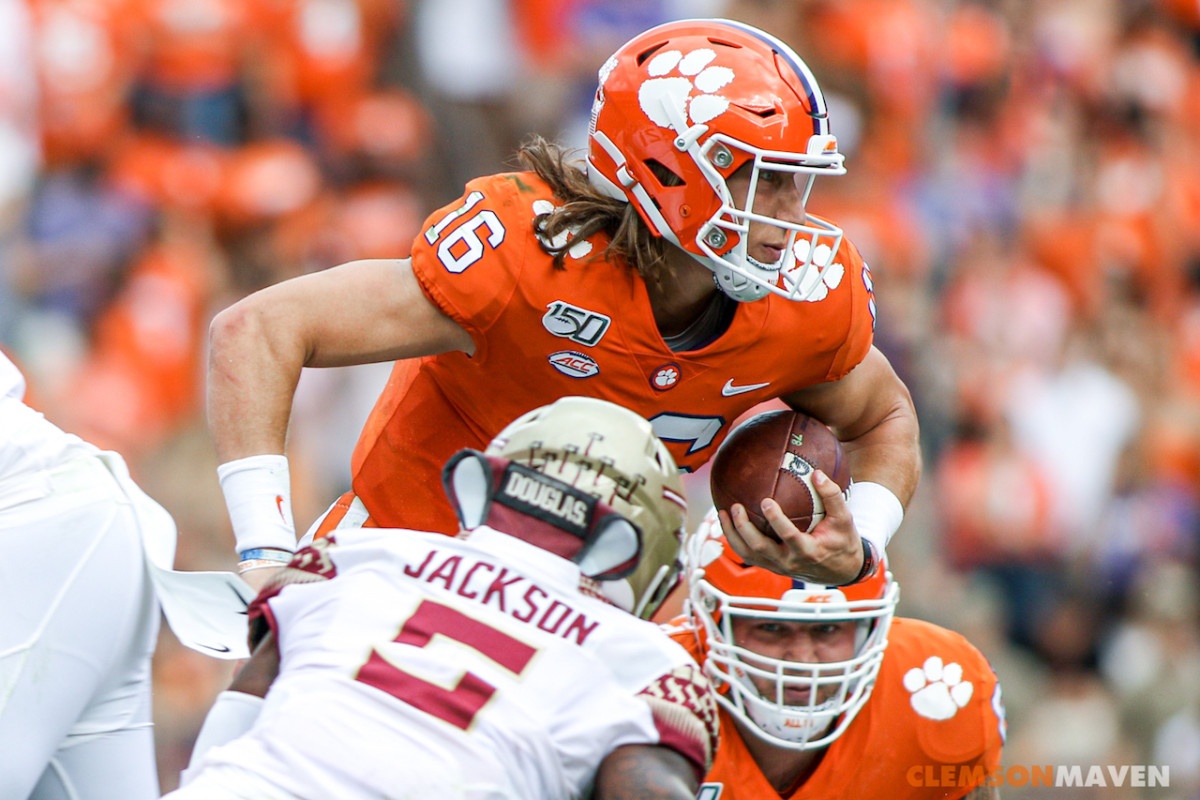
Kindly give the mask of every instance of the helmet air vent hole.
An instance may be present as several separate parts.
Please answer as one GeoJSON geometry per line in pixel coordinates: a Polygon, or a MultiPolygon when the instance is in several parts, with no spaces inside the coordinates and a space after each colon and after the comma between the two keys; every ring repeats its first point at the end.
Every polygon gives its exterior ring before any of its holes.
{"type": "Polygon", "coordinates": [[[779,113],[778,109],[774,106],[768,107],[754,107],[741,104],[735,104],[736,107],[764,119],[772,117],[779,113]]]}
{"type": "Polygon", "coordinates": [[[647,167],[662,187],[674,187],[684,185],[685,181],[681,177],[659,161],[652,159],[648,159],[645,163],[647,167]]]}
{"type": "Polygon", "coordinates": [[[709,36],[708,40],[712,45],[722,46],[734,49],[743,49],[741,44],[709,36]]]}
{"type": "Polygon", "coordinates": [[[636,63],[640,66],[659,50],[666,46],[667,42],[662,42],[644,51],[637,56],[636,63]]]}

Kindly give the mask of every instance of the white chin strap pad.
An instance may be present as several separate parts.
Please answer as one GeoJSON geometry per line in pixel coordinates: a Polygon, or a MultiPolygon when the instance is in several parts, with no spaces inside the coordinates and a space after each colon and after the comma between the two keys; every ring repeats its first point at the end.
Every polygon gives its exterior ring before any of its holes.
{"type": "Polygon", "coordinates": [[[714,263],[708,259],[703,259],[702,263],[713,271],[715,282],[720,291],[739,303],[753,302],[763,298],[769,293],[766,288],[749,280],[743,276],[738,275],[724,265],[714,263]]]}

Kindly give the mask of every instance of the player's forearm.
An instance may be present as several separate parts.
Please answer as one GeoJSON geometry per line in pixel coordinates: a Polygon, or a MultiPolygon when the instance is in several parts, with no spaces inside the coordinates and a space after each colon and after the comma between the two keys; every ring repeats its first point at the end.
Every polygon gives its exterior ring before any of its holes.
{"type": "Polygon", "coordinates": [[[922,469],[918,420],[910,392],[882,353],[873,347],[865,359],[847,375],[837,381],[810,387],[783,398],[789,405],[826,423],[837,433],[847,457],[853,479],[880,484],[892,492],[906,506],[917,488],[922,469]]]}
{"type": "Polygon", "coordinates": [[[280,655],[277,640],[273,630],[269,630],[258,642],[252,643],[253,649],[252,656],[241,667],[230,684],[229,690],[257,697],[264,697],[280,671],[280,655]]]}
{"type": "Polygon", "coordinates": [[[280,318],[270,313],[261,300],[252,296],[218,313],[210,327],[210,349],[207,388],[207,415],[219,462],[223,463],[253,455],[284,452],[293,397],[305,359],[303,344],[291,337],[280,318]]]}
{"type": "Polygon", "coordinates": [[[227,690],[220,693],[207,714],[194,746],[189,769],[198,765],[209,750],[237,739],[251,729],[261,710],[263,699],[279,672],[280,656],[274,632],[270,631],[253,648],[252,656],[243,664],[227,690]]]}
{"type": "Polygon", "coordinates": [[[904,396],[897,396],[891,410],[873,427],[859,437],[842,442],[854,481],[870,481],[886,487],[906,506],[916,490],[923,468],[919,440],[919,425],[911,401],[905,391],[904,396]]]}
{"type": "Polygon", "coordinates": [[[208,419],[219,463],[217,473],[232,525],[240,572],[256,588],[261,588],[263,575],[286,562],[295,547],[296,534],[291,509],[290,467],[284,454],[292,400],[304,362],[305,345],[276,304],[269,301],[268,290],[245,299],[218,314],[211,324],[208,387],[208,419]]]}
{"type": "Polygon", "coordinates": [[[618,748],[605,758],[598,769],[592,800],[693,800],[698,787],[692,767],[680,754],[665,747],[644,745],[627,745],[618,748]]]}
{"type": "Polygon", "coordinates": [[[858,536],[871,542],[878,553],[882,552],[903,521],[905,508],[915,492],[922,470],[918,420],[909,391],[881,352],[873,347],[861,363],[840,380],[806,389],[784,398],[790,405],[823,421],[834,430],[842,444],[853,481],[847,500],[858,536]]]}
{"type": "MultiPolygon", "coordinates": [[[[857,439],[843,444],[853,481],[847,496],[847,506],[853,518],[855,529],[859,536],[873,545],[876,557],[882,553],[903,522],[906,507],[916,488],[921,471],[921,461],[915,414],[911,413],[911,404],[898,403],[897,412],[857,439]]],[[[864,549],[865,559],[861,569],[869,570],[870,551],[864,549]]]]}

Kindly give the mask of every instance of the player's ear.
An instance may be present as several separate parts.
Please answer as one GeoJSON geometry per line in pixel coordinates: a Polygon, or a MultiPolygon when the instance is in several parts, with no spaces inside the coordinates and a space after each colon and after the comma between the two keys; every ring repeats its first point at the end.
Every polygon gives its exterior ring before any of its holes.
{"type": "Polygon", "coordinates": [[[491,464],[483,453],[470,449],[464,449],[452,456],[443,469],[442,476],[443,487],[462,527],[469,530],[479,526],[486,520],[492,501],[494,478],[491,464]]]}

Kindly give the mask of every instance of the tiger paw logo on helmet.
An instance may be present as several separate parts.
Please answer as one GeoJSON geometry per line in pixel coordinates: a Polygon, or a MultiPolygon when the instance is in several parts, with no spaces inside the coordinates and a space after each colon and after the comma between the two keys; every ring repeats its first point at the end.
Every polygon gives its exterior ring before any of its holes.
{"type": "Polygon", "coordinates": [[[727,67],[710,65],[717,55],[714,50],[705,48],[691,51],[685,54],[678,50],[670,50],[655,55],[647,65],[647,71],[652,77],[641,84],[638,91],[639,105],[648,118],[661,128],[672,128],[671,121],[664,110],[668,107],[677,109],[693,124],[707,123],[724,113],[730,105],[729,99],[716,93],[735,78],[733,70],[727,67]]]}

